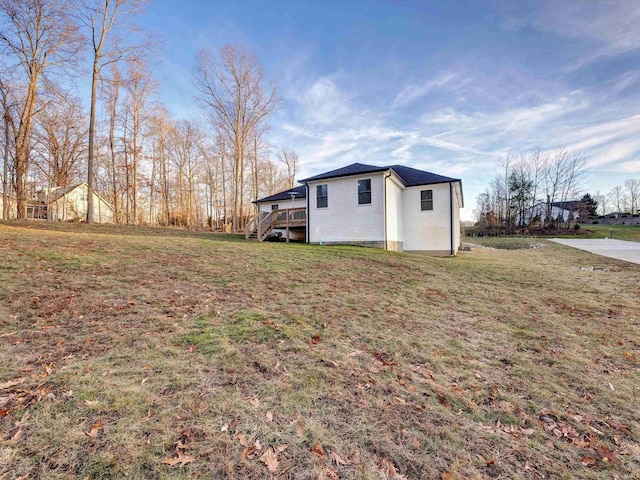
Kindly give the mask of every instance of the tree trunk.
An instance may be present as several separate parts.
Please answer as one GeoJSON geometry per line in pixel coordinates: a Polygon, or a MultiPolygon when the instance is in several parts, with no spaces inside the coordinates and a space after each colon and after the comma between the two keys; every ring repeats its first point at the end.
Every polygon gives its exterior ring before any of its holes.
{"type": "Polygon", "coordinates": [[[92,79],[91,102],[90,111],[88,147],[87,180],[88,189],[87,200],[87,216],[86,220],[88,224],[94,224],[94,200],[93,196],[94,186],[94,148],[95,126],[96,95],[99,70],[98,59],[98,55],[94,55],[92,79]]]}

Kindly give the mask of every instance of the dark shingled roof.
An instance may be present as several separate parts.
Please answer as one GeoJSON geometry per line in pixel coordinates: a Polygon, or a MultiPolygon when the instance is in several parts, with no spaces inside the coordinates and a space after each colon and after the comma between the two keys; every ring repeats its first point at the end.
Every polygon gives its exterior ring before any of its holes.
{"type": "Polygon", "coordinates": [[[394,165],[390,167],[386,167],[393,170],[402,180],[405,184],[406,187],[441,183],[456,182],[461,180],[436,174],[400,165],[394,165]]]}
{"type": "Polygon", "coordinates": [[[567,210],[575,210],[579,208],[583,203],[582,201],[565,201],[563,202],[554,202],[553,201],[552,206],[562,209],[567,210]]]}
{"type": "Polygon", "coordinates": [[[383,166],[375,166],[355,163],[345,167],[314,176],[299,181],[303,183],[346,176],[381,172],[389,170],[393,170],[403,182],[406,187],[441,183],[456,182],[461,181],[458,179],[447,177],[401,165],[383,166]]]}
{"type": "Polygon", "coordinates": [[[383,167],[367,165],[358,163],[355,163],[350,165],[305,179],[299,181],[300,183],[304,183],[312,181],[326,179],[362,174],[385,171],[389,169],[389,167],[383,167]]]}
{"type": "Polygon", "coordinates": [[[295,198],[306,198],[306,186],[302,185],[282,192],[280,192],[270,196],[259,199],[252,203],[259,203],[276,201],[285,200],[291,200],[291,193],[296,193],[295,198]]]}

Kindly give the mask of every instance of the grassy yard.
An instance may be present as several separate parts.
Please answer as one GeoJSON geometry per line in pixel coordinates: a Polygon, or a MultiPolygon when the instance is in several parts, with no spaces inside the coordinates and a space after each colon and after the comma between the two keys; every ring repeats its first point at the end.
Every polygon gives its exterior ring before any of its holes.
{"type": "Polygon", "coordinates": [[[453,259],[400,254],[365,248],[249,243],[238,237],[194,234],[177,230],[0,223],[0,479],[135,478],[449,479],[640,478],[640,313],[640,269],[633,265],[552,244],[525,250],[474,249],[453,259]]]}
{"type": "Polygon", "coordinates": [[[585,234],[580,236],[579,238],[588,238],[601,239],[608,237],[616,239],[640,242],[640,226],[636,225],[583,225],[582,229],[585,234]]]}

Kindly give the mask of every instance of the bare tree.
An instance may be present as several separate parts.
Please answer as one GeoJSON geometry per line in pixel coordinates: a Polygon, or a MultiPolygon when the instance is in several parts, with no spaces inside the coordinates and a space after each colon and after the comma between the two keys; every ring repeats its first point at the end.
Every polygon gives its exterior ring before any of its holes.
{"type": "Polygon", "coordinates": [[[627,201],[628,199],[622,186],[616,186],[607,195],[609,202],[613,204],[616,210],[616,212],[621,213],[625,212],[627,207],[627,201]]]}
{"type": "Polygon", "coordinates": [[[139,60],[130,62],[128,74],[127,90],[128,94],[127,105],[130,121],[130,129],[128,134],[131,144],[126,146],[125,156],[127,160],[128,174],[127,190],[130,194],[131,209],[132,219],[127,218],[127,222],[137,225],[139,221],[138,200],[138,173],[143,145],[143,130],[150,117],[147,109],[151,96],[157,87],[157,83],[144,63],[139,60]],[[131,152],[131,164],[128,163],[128,152],[131,152]]]}
{"type": "Polygon", "coordinates": [[[175,149],[174,159],[177,169],[177,184],[179,203],[179,218],[181,226],[194,227],[196,223],[195,194],[195,177],[198,171],[202,161],[202,144],[203,134],[201,129],[197,123],[187,120],[183,120],[178,123],[174,133],[175,137],[172,143],[175,149]]]}
{"type": "Polygon", "coordinates": [[[38,98],[43,82],[47,81],[48,74],[60,68],[66,69],[72,65],[80,52],[81,42],[77,26],[70,17],[71,3],[66,0],[0,0],[0,22],[3,26],[0,32],[0,43],[4,45],[10,58],[19,66],[24,76],[25,92],[22,104],[19,109],[19,118],[14,140],[15,144],[15,184],[19,219],[26,219],[26,206],[27,200],[26,187],[28,175],[32,132],[38,98]]]}
{"type": "Polygon", "coordinates": [[[169,160],[170,135],[174,128],[174,125],[166,108],[162,106],[156,106],[150,119],[150,129],[151,151],[152,166],[150,196],[150,208],[149,219],[152,224],[160,223],[164,225],[169,225],[171,213],[170,202],[169,168],[168,162],[169,160]],[[160,200],[160,209],[159,214],[156,206],[158,193],[160,200]]]}
{"type": "Polygon", "coordinates": [[[278,154],[278,160],[285,165],[286,169],[287,184],[289,189],[293,188],[295,185],[295,178],[297,173],[298,167],[298,162],[299,158],[297,152],[292,149],[289,149],[284,146],[278,154]]]}
{"type": "Polygon", "coordinates": [[[9,190],[10,183],[9,174],[10,160],[11,140],[14,133],[15,126],[13,120],[12,110],[15,106],[11,98],[10,88],[4,77],[0,79],[0,102],[2,109],[4,139],[3,156],[2,198],[3,204],[2,219],[8,219],[10,215],[9,190]]]}
{"type": "Polygon", "coordinates": [[[203,108],[207,109],[212,123],[224,136],[231,148],[233,164],[233,201],[232,226],[235,231],[241,228],[243,220],[244,184],[246,161],[246,151],[252,137],[267,117],[276,107],[278,100],[275,86],[265,90],[263,69],[254,56],[249,53],[245,48],[227,45],[221,48],[217,56],[210,51],[202,50],[198,55],[195,70],[194,81],[196,88],[196,97],[203,108]]]}
{"type": "MultiPolygon", "coordinates": [[[[116,20],[119,16],[126,18],[140,12],[147,0],[82,0],[79,10],[83,23],[89,30],[89,39],[91,43],[92,63],[92,81],[89,128],[88,165],[88,188],[87,223],[93,223],[94,217],[93,195],[94,183],[94,152],[97,87],[101,74],[102,69],[106,66],[118,62],[126,54],[138,49],[141,45],[131,46],[123,46],[121,39],[118,34],[116,20]]],[[[130,31],[134,30],[132,26],[123,22],[120,28],[130,31]]]]}
{"type": "MultiPolygon", "coordinates": [[[[116,223],[120,222],[121,211],[119,197],[119,190],[120,176],[118,173],[118,154],[116,128],[119,112],[121,91],[123,82],[122,74],[116,63],[110,64],[110,77],[102,83],[102,93],[104,97],[106,114],[108,121],[108,147],[110,160],[108,169],[110,180],[109,191],[114,210],[114,219],[116,223]]],[[[89,168],[94,168],[92,159],[92,166],[89,168]]]]}
{"type": "Polygon", "coordinates": [[[638,212],[638,203],[640,196],[640,179],[628,179],[624,182],[624,186],[628,199],[629,199],[630,213],[634,214],[638,212]]]}
{"type": "Polygon", "coordinates": [[[608,200],[607,196],[602,193],[601,191],[597,190],[594,195],[594,199],[598,204],[598,210],[600,211],[600,215],[606,215],[607,211],[608,200]]]}
{"type": "Polygon", "coordinates": [[[40,168],[46,178],[49,185],[67,187],[79,178],[79,163],[86,153],[86,129],[83,125],[85,116],[80,100],[70,96],[65,92],[58,92],[55,101],[49,102],[38,119],[35,137],[34,149],[40,159],[40,168]]]}

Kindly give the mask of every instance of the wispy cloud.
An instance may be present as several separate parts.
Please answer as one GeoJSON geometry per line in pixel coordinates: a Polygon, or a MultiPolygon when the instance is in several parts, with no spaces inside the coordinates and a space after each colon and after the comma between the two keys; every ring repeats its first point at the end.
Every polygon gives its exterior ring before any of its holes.
{"type": "Polygon", "coordinates": [[[520,29],[531,26],[540,31],[546,31],[584,44],[584,48],[579,50],[579,57],[566,67],[566,71],[576,70],[596,61],[620,55],[640,49],[640,7],[637,1],[607,1],[595,2],[545,0],[531,3],[513,2],[503,5],[503,11],[506,12],[504,25],[509,28],[520,29]]]}
{"type": "Polygon", "coordinates": [[[421,84],[415,85],[409,85],[403,88],[396,96],[391,104],[391,108],[396,108],[406,106],[423,97],[435,91],[444,89],[449,90],[457,90],[463,87],[466,83],[462,71],[447,71],[441,73],[421,84]]]}

